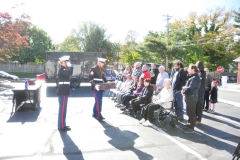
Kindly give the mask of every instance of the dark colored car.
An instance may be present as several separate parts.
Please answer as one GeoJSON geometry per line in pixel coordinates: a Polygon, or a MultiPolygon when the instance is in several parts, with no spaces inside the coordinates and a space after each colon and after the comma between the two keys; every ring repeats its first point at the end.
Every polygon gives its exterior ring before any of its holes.
{"type": "Polygon", "coordinates": [[[19,79],[20,78],[14,75],[12,75],[6,72],[2,71],[0,71],[0,81],[7,80],[9,80],[18,81],[19,79]]]}
{"type": "Polygon", "coordinates": [[[227,76],[227,83],[237,83],[237,76],[227,76]]]}
{"type": "Polygon", "coordinates": [[[110,69],[106,69],[106,77],[107,81],[115,81],[117,77],[117,74],[114,70],[110,69]]]}

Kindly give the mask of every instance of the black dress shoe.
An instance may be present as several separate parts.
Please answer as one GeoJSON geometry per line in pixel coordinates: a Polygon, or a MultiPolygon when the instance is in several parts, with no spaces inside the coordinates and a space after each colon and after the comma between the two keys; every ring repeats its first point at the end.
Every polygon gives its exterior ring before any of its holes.
{"type": "Polygon", "coordinates": [[[186,124],[182,126],[182,129],[186,129],[192,127],[188,124],[186,124]]]}
{"type": "Polygon", "coordinates": [[[66,126],[66,127],[62,129],[63,128],[61,128],[57,130],[64,131],[70,131],[72,129],[68,126],[66,126]]]}

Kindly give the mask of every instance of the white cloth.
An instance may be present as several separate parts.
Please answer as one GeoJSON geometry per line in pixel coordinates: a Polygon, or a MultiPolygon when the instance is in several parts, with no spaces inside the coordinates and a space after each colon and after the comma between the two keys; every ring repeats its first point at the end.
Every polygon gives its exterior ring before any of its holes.
{"type": "Polygon", "coordinates": [[[164,79],[170,78],[169,77],[169,76],[167,72],[165,72],[161,74],[161,73],[158,74],[156,82],[156,85],[158,89],[163,89],[163,85],[164,79]]]}
{"type": "Polygon", "coordinates": [[[153,103],[158,104],[160,104],[162,107],[167,108],[171,108],[172,103],[173,99],[173,92],[172,88],[166,89],[167,88],[163,88],[159,94],[153,99],[153,103]]]}

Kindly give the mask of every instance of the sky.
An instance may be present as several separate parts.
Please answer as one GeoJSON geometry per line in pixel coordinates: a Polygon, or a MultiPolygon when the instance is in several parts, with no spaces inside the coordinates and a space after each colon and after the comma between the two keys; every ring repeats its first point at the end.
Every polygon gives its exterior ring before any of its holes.
{"type": "Polygon", "coordinates": [[[72,29],[76,28],[84,22],[91,21],[101,25],[106,29],[111,41],[119,43],[123,43],[128,31],[131,30],[136,31],[138,34],[137,42],[141,42],[149,31],[165,31],[167,23],[163,15],[168,15],[172,16],[169,22],[171,22],[175,19],[186,18],[190,12],[197,12],[199,15],[206,12],[209,9],[214,9],[217,7],[224,7],[227,9],[236,9],[240,8],[240,0],[163,0],[89,0],[7,0],[0,0],[0,12],[10,12],[12,15],[19,16],[23,13],[25,13],[31,17],[30,21],[39,28],[43,29],[50,36],[54,43],[61,43],[67,36],[71,34],[72,29]],[[22,4],[14,9],[10,9],[17,4],[22,4]]]}

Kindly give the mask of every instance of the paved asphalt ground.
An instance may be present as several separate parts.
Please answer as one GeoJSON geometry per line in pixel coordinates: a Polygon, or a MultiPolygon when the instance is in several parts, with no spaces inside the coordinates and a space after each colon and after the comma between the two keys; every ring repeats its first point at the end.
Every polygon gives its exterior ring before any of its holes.
{"type": "Polygon", "coordinates": [[[152,127],[145,127],[138,123],[138,120],[126,115],[122,114],[120,110],[114,107],[115,105],[113,101],[106,97],[103,98],[103,109],[102,114],[106,119],[103,121],[98,121],[91,117],[94,100],[93,94],[90,90],[89,86],[85,85],[78,89],[72,90],[69,99],[67,115],[67,124],[73,129],[68,132],[58,132],[57,125],[58,101],[56,95],[56,89],[55,84],[43,84],[41,92],[41,106],[34,111],[29,109],[24,109],[12,114],[13,109],[11,101],[12,97],[11,87],[15,85],[10,83],[0,86],[0,160],[10,159],[15,160],[78,160],[84,159],[89,160],[133,160],[137,159],[144,160],[202,160],[206,159],[213,160],[228,160],[232,159],[232,154],[240,140],[240,92],[224,90],[219,90],[219,100],[222,100],[217,105],[216,114],[211,114],[204,112],[202,124],[196,126],[194,134],[184,134],[181,127],[188,117],[186,115],[184,121],[179,123],[176,127],[172,127],[169,123],[169,119],[166,120],[162,128],[152,127]]]}

